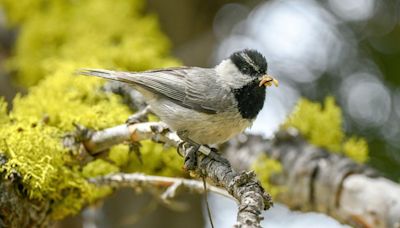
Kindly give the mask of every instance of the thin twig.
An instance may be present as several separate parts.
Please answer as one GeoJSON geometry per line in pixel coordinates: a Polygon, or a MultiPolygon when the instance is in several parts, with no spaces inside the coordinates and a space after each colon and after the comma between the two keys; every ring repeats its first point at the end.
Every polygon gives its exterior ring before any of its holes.
{"type": "MultiPolygon", "coordinates": [[[[190,179],[168,177],[147,175],[139,173],[118,173],[90,179],[89,181],[96,184],[101,185],[107,185],[115,187],[144,187],[148,186],[157,187],[168,187],[162,196],[163,198],[168,199],[175,197],[178,189],[182,188],[198,193],[204,193],[203,183],[199,181],[190,179]]],[[[229,193],[222,189],[214,186],[208,186],[207,191],[213,192],[222,196],[235,200],[229,193]]]]}

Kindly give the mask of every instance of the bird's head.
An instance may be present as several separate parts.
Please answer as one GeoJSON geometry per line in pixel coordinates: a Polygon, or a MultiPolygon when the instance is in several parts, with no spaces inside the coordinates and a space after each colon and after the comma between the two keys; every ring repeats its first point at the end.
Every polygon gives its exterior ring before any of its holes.
{"type": "Polygon", "coordinates": [[[278,85],[278,81],[267,74],[267,62],[264,56],[255,50],[246,49],[234,53],[227,59],[221,62],[216,68],[221,84],[227,86],[233,93],[237,103],[237,107],[242,117],[246,119],[254,119],[262,108],[264,103],[266,92],[264,88],[273,84],[278,85]]]}
{"type": "Polygon", "coordinates": [[[245,49],[234,53],[227,59],[217,66],[217,70],[224,81],[233,88],[239,88],[249,84],[255,84],[261,87],[266,87],[273,85],[278,86],[278,81],[271,76],[270,77],[267,73],[268,64],[264,56],[256,50],[250,49],[245,49]]]}
{"type": "Polygon", "coordinates": [[[267,74],[267,70],[268,66],[267,62],[265,58],[262,54],[255,50],[251,49],[247,49],[233,53],[230,57],[230,59],[241,73],[250,78],[254,81],[254,80],[258,80],[259,87],[263,86],[267,87],[273,85],[278,86],[278,81],[272,77],[267,74]]]}

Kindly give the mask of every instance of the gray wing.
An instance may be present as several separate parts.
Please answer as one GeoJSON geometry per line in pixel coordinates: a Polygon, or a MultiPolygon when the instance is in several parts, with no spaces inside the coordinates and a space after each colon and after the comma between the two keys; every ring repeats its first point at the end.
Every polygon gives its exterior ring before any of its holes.
{"type": "Polygon", "coordinates": [[[217,75],[214,69],[209,69],[194,67],[179,67],[175,68],[171,68],[134,73],[107,71],[103,70],[85,69],[79,73],[86,75],[92,75],[102,77],[127,83],[137,85],[158,95],[168,99],[181,106],[199,111],[204,113],[213,114],[224,111],[231,106],[233,102],[228,89],[220,85],[217,79],[217,75]]]}

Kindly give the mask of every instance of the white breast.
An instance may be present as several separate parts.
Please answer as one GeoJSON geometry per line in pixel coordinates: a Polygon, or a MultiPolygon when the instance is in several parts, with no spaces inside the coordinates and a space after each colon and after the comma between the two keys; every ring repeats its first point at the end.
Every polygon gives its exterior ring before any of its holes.
{"type": "Polygon", "coordinates": [[[200,144],[217,144],[225,142],[251,125],[252,121],[242,118],[237,110],[227,110],[223,112],[215,114],[206,114],[182,107],[166,99],[150,99],[149,103],[154,113],[160,117],[162,121],[169,125],[174,131],[186,131],[190,139],[200,144]]]}

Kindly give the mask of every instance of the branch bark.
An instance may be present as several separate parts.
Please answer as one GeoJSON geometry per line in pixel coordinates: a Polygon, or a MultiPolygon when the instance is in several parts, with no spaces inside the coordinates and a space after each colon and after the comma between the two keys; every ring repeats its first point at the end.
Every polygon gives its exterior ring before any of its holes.
{"type": "MultiPolygon", "coordinates": [[[[232,169],[230,165],[212,159],[208,156],[200,156],[198,162],[198,169],[193,173],[198,176],[205,176],[215,184],[222,187],[239,202],[239,208],[236,227],[260,227],[261,216],[261,212],[269,208],[272,204],[271,198],[264,190],[256,178],[254,172],[244,172],[238,173],[232,169]]],[[[178,147],[182,142],[175,132],[170,131],[168,127],[164,124],[159,122],[147,122],[128,125],[122,125],[100,131],[94,132],[89,135],[83,143],[88,153],[93,154],[99,153],[112,146],[127,141],[131,141],[136,142],[147,139],[151,139],[157,142],[164,143],[168,145],[178,147]]],[[[70,147],[77,143],[69,138],[63,144],[70,147]]],[[[209,148],[202,146],[199,151],[205,154],[210,153],[209,148]]]]}
{"type": "Polygon", "coordinates": [[[263,153],[280,161],[283,166],[283,171],[272,179],[273,184],[281,185],[285,190],[274,200],[285,204],[294,209],[306,211],[317,211],[330,215],[343,222],[358,227],[400,227],[400,185],[380,176],[372,169],[354,162],[349,159],[308,144],[294,129],[278,132],[273,140],[266,140],[259,136],[251,135],[244,135],[229,142],[224,150],[233,167],[239,170],[247,170],[257,157],[263,153]]]}

